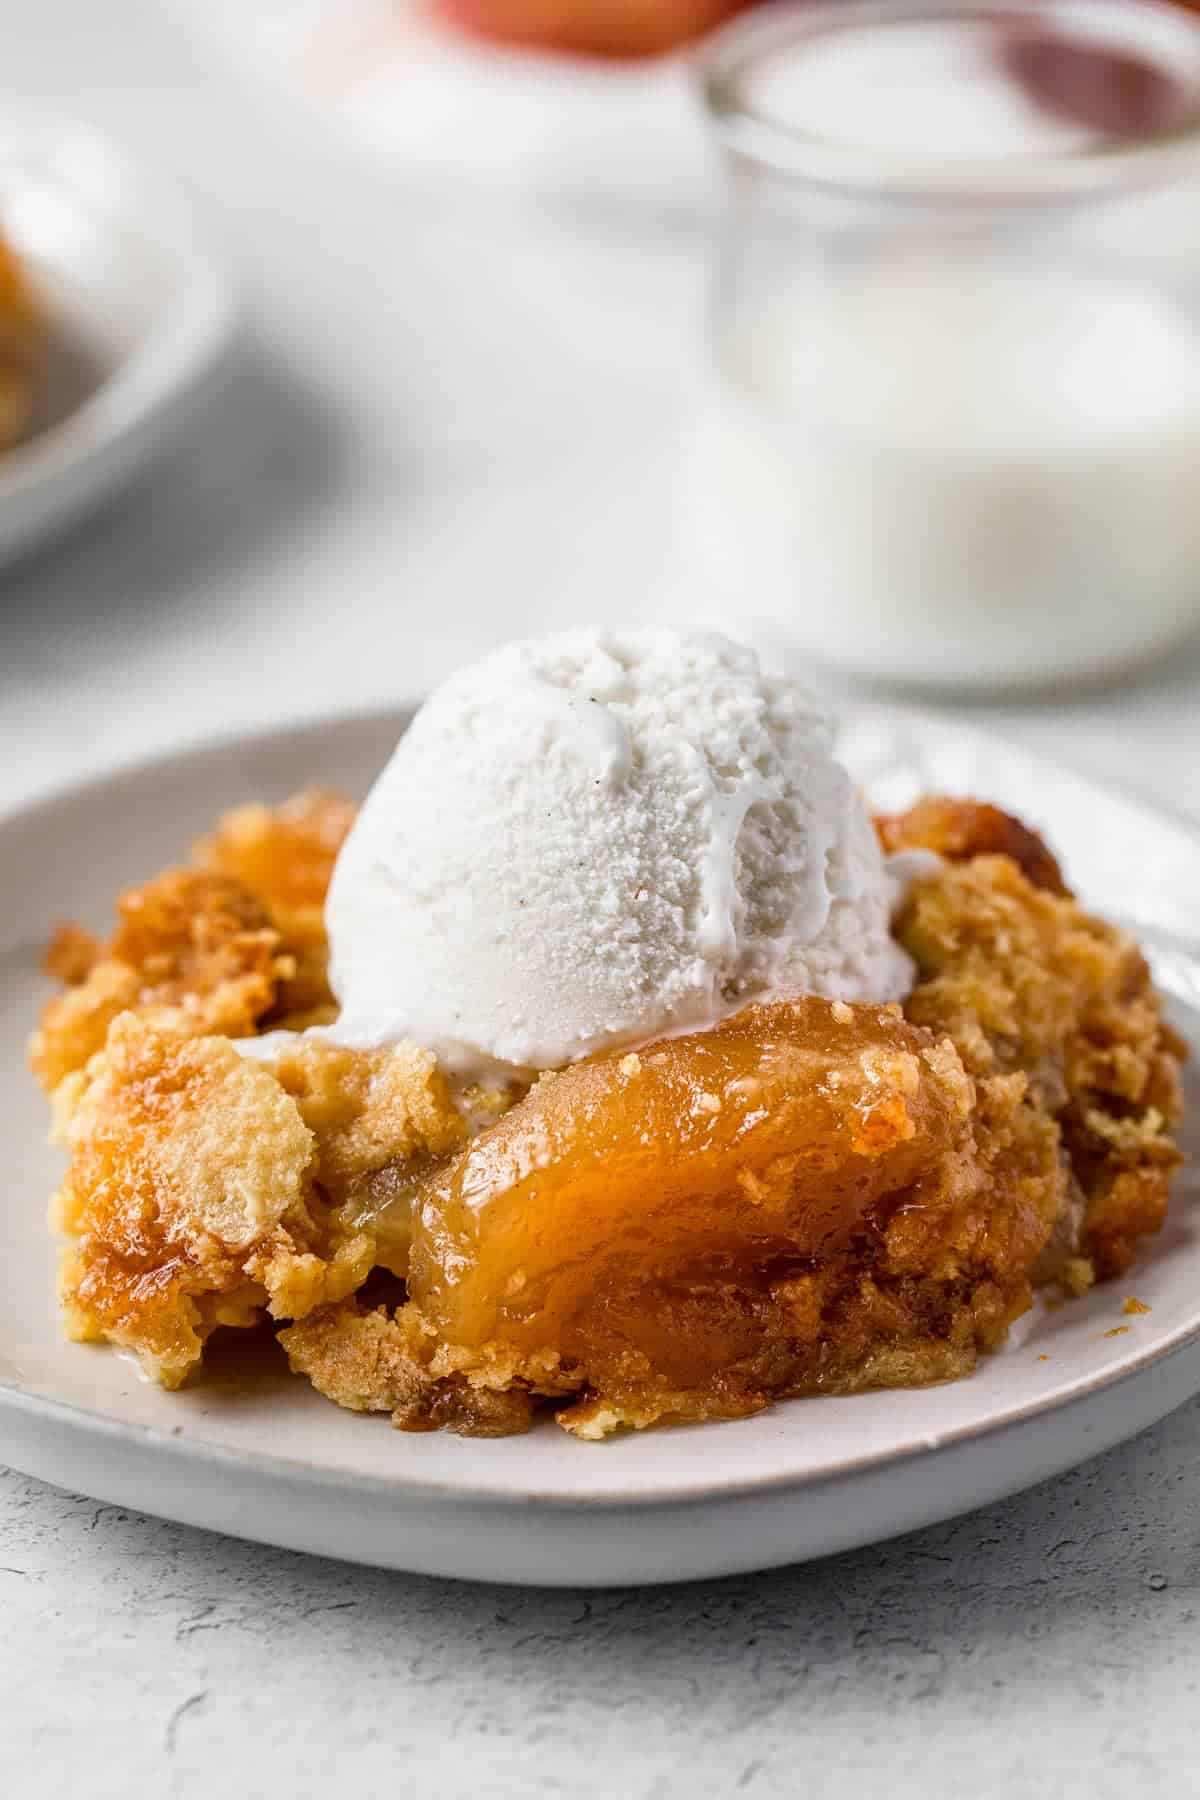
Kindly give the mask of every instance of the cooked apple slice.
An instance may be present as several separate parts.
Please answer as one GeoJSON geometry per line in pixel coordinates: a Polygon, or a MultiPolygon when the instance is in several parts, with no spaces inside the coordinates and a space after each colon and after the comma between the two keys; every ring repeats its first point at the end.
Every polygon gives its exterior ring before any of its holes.
{"type": "Polygon", "coordinates": [[[937,1169],[971,1111],[972,1088],[952,1047],[904,1021],[896,1008],[863,1008],[805,998],[749,1007],[714,1030],[655,1042],[638,1053],[607,1055],[543,1078],[528,1096],[427,1185],[418,1203],[409,1288],[423,1315],[449,1343],[470,1348],[501,1341],[524,1354],[551,1347],[596,1378],[633,1354],[663,1378],[693,1385],[747,1352],[762,1349],[748,1303],[730,1308],[731,1290],[753,1294],[880,1229],[895,1206],[916,1196],[923,1174],[937,1169]],[[720,1304],[703,1303],[716,1286],[720,1304]]]}

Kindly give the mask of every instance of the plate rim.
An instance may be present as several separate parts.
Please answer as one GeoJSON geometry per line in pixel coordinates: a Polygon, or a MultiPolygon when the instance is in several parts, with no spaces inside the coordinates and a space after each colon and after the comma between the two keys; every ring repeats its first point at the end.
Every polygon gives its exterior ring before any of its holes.
{"type": "MultiPolygon", "coordinates": [[[[815,1470],[784,1470],[753,1476],[729,1475],[659,1488],[547,1489],[535,1480],[524,1486],[493,1487],[469,1478],[458,1480],[426,1476],[398,1468],[394,1474],[350,1470],[246,1448],[230,1448],[182,1425],[164,1430],[32,1390],[20,1382],[0,1376],[0,1409],[45,1418],[77,1433],[151,1449],[173,1461],[230,1467],[276,1482],[297,1482],[406,1500],[514,1506],[534,1504],[567,1510],[644,1509],[738,1500],[790,1490],[807,1491],[909,1462],[980,1439],[998,1437],[1010,1429],[1069,1408],[1138,1379],[1200,1340],[1200,1301],[1194,1317],[1140,1350],[1132,1345],[1119,1362],[1074,1379],[1046,1395],[1012,1403],[986,1417],[918,1436],[890,1447],[851,1454],[815,1470]]],[[[418,697],[384,705],[340,706],[245,727],[234,723],[149,750],[120,753],[81,777],[62,777],[0,809],[0,840],[10,831],[26,828],[58,805],[78,802],[116,782],[180,769],[204,757],[244,749],[283,752],[342,727],[403,731],[421,702],[418,697]]],[[[929,729],[947,729],[947,721],[916,707],[882,706],[867,700],[856,710],[908,717],[929,729]]],[[[1125,790],[1129,798],[1145,812],[1187,832],[1200,851],[1200,830],[1185,818],[1125,790]]],[[[976,739],[1006,747],[1002,738],[969,725],[964,728],[976,739]]],[[[1073,769],[1070,775],[1103,793],[1105,785],[1073,769]]],[[[110,1348],[73,1345],[82,1354],[114,1354],[110,1348]]],[[[690,1433],[708,1428],[702,1424],[666,1428],[690,1433]]],[[[579,1452],[603,1455],[603,1446],[586,1445],[579,1452]]],[[[1054,760],[1038,756],[1035,760],[1049,767],[1054,760]]]]}
{"type": "MultiPolygon", "coordinates": [[[[565,1511],[623,1509],[641,1510],[739,1500],[794,1490],[812,1492],[857,1476],[874,1474],[985,1438],[997,1438],[1015,1428],[1054,1413],[1060,1413],[1145,1376],[1149,1369],[1172,1360],[1200,1340],[1200,1317],[1191,1326],[1178,1328],[1167,1340],[1093,1377],[1082,1377],[1051,1397],[1012,1406],[987,1418],[879,1451],[850,1456],[813,1472],[795,1471],[674,1486],[656,1492],[641,1488],[561,1491],[540,1486],[500,1489],[474,1483],[415,1476],[399,1469],[394,1476],[332,1467],[247,1449],[232,1449],[182,1428],[163,1431],[31,1391],[16,1383],[0,1378],[0,1408],[47,1419],[78,1433],[149,1449],[178,1462],[230,1468],[277,1483],[301,1482],[334,1490],[351,1490],[398,1501],[454,1501],[465,1505],[542,1506],[565,1511]]],[[[664,1428],[695,1433],[727,1420],[664,1428]]],[[[74,1345],[83,1353],[105,1354],[105,1345],[74,1345]]],[[[580,1455],[603,1453],[603,1445],[578,1445],[580,1455]]],[[[971,1375],[952,1383],[933,1383],[930,1387],[957,1386],[971,1375]]]]}

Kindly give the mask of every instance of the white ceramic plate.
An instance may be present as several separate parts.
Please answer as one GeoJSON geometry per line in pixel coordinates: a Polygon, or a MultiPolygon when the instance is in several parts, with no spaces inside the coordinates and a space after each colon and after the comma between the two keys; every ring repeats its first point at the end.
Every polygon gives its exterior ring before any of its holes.
{"type": "MultiPolygon", "coordinates": [[[[42,1220],[60,1160],[45,1144],[45,1110],[23,1067],[23,1041],[44,986],[36,966],[49,921],[70,914],[102,926],[117,889],[169,862],[220,807],[251,795],[276,798],[314,779],[362,791],[393,744],[403,720],[396,715],[329,722],[200,748],[96,779],[0,820],[0,1120],[5,1146],[6,1194],[0,1274],[0,1457],[36,1475],[110,1501],[264,1541],[407,1569],[523,1583],[606,1584],[717,1575],[820,1555],[940,1519],[1034,1483],[1137,1432],[1200,1389],[1200,1256],[1191,1177],[1183,1175],[1170,1225],[1127,1282],[1026,1320],[1010,1347],[967,1381],[934,1389],[790,1402],[757,1419],[580,1444],[548,1423],[527,1437],[485,1442],[393,1433],[385,1420],[342,1413],[288,1373],[270,1344],[250,1385],[219,1366],[191,1390],[169,1396],[143,1383],[127,1358],[60,1340],[52,1295],[54,1254],[42,1220]],[[1132,1291],[1153,1310],[1126,1318],[1121,1300],[1132,1291]]],[[[1200,845],[1184,826],[1004,747],[909,715],[871,709],[849,722],[847,754],[889,805],[923,788],[979,793],[1016,806],[1051,833],[1087,898],[1143,926],[1181,1027],[1200,1045],[1200,959],[1186,937],[1200,884],[1200,845]]]]}
{"type": "Polygon", "coordinates": [[[0,114],[0,224],[34,279],[50,320],[50,352],[31,423],[21,444],[0,455],[0,561],[21,552],[109,495],[138,469],[177,421],[186,402],[217,362],[231,335],[235,309],[230,282],[193,233],[179,202],[100,133],[79,122],[8,106],[0,114]]]}

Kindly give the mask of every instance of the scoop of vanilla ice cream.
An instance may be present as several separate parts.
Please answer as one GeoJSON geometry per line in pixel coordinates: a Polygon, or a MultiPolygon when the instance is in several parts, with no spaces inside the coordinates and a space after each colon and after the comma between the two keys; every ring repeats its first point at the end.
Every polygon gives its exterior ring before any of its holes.
{"type": "Polygon", "coordinates": [[[463,1075],[558,1067],[598,1050],[710,1024],[757,996],[794,990],[876,1002],[901,996],[911,986],[912,966],[888,934],[892,889],[870,822],[845,770],[835,761],[828,719],[794,682],[764,676],[753,653],[714,635],[650,630],[621,633],[574,632],[511,645],[451,677],[425,704],[377,781],[338,859],[327,903],[334,989],[343,1008],[336,1037],[361,1046],[415,1039],[463,1075]]]}

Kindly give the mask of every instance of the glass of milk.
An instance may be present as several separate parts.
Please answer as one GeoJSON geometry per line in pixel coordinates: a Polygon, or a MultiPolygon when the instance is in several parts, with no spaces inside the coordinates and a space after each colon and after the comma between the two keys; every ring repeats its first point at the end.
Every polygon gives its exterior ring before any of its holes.
{"type": "Polygon", "coordinates": [[[699,445],[702,480],[696,522],[724,615],[743,632],[857,675],[930,687],[1031,686],[1105,674],[1149,660],[1200,623],[1200,17],[1146,0],[817,0],[767,8],[717,37],[701,72],[706,108],[724,154],[726,199],[713,283],[710,396],[699,445]]]}

